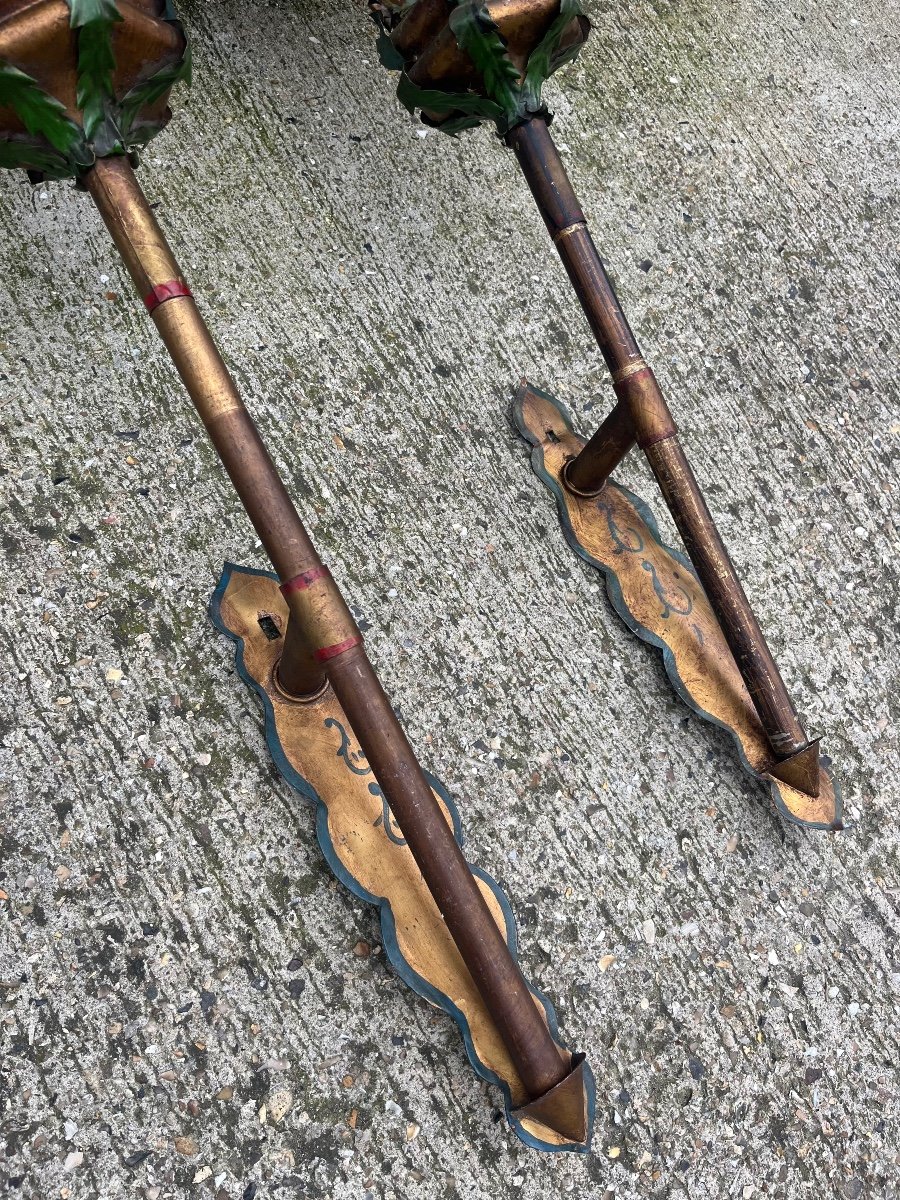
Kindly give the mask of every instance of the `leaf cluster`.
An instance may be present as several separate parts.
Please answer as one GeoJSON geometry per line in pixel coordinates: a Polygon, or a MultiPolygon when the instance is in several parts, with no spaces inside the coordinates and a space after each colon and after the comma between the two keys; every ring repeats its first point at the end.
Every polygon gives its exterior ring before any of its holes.
{"type": "MultiPolygon", "coordinates": [[[[559,12],[541,40],[531,53],[522,76],[510,58],[503,37],[490,15],[486,0],[457,0],[448,22],[459,46],[469,57],[482,79],[483,92],[454,93],[418,87],[404,70],[398,86],[398,98],[411,113],[418,109],[442,118],[438,128],[449,133],[456,133],[487,119],[494,121],[501,137],[516,125],[538,115],[549,116],[542,99],[543,84],[556,69],[577,56],[579,45],[563,51],[559,48],[565,31],[574,18],[585,18],[580,0],[561,0],[559,12]]],[[[404,66],[383,25],[378,49],[383,63],[389,67],[404,66]]]]}
{"type": "MultiPolygon", "coordinates": [[[[187,47],[181,61],[164,66],[147,79],[135,85],[121,100],[116,100],[113,82],[116,65],[112,40],[112,27],[123,19],[115,0],[67,0],[70,12],[70,25],[77,35],[77,78],[76,101],[82,115],[82,126],[70,119],[61,103],[44,91],[33,78],[0,59],[0,106],[13,109],[29,135],[15,135],[0,140],[0,167],[24,167],[35,177],[56,179],[81,176],[98,157],[129,153],[136,147],[145,144],[164,126],[165,120],[142,120],[141,113],[180,81],[191,82],[191,56],[187,47]]],[[[179,24],[170,0],[166,0],[163,20],[179,24]]]]}

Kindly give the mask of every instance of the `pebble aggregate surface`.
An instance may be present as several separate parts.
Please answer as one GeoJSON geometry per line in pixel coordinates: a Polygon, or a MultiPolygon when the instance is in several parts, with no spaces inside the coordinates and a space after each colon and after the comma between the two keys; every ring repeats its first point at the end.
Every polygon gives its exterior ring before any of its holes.
{"type": "MultiPolygon", "coordinates": [[[[455,1025],[408,990],[386,965],[376,913],[332,880],[315,840],[313,812],[278,776],[265,750],[260,711],[205,611],[223,563],[267,564],[89,200],[71,186],[0,176],[0,639],[0,1056],[1,1182],[21,1198],[435,1199],[900,1197],[898,608],[900,16],[896,1],[593,0],[594,35],[580,59],[547,87],[557,137],[631,321],[670,398],[689,454],[800,710],[824,743],[844,787],[848,830],[836,835],[787,827],[737,762],[730,740],[677,701],[656,652],[633,638],[613,613],[599,577],[566,547],[553,508],[505,414],[520,376],[559,396],[587,434],[611,403],[605,370],[512,157],[486,128],[454,140],[425,129],[397,106],[363,3],[188,1],[180,6],[194,43],[194,88],[175,96],[172,126],[147,148],[139,175],[306,522],[366,629],[369,652],[420,756],[459,802],[469,858],[502,882],[517,916],[524,973],[553,998],[567,1043],[586,1052],[597,1077],[597,1122],[591,1154],[543,1156],[520,1144],[501,1117],[499,1092],[473,1076],[455,1025]]],[[[675,536],[645,465],[633,455],[618,473],[675,536]]]]}

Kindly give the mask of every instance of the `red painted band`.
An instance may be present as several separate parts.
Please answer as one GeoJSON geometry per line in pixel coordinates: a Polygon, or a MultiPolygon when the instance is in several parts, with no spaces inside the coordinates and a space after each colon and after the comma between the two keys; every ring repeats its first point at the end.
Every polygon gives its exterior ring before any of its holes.
{"type": "Polygon", "coordinates": [[[325,662],[342,654],[356,646],[361,644],[363,640],[362,636],[357,635],[342,642],[337,644],[319,649],[315,653],[315,658],[320,662],[325,662]]]}
{"type": "Polygon", "coordinates": [[[179,280],[171,280],[155,286],[151,292],[143,298],[149,313],[153,313],[160,304],[171,299],[181,297],[192,297],[192,292],[186,284],[179,280]]]}
{"type": "Polygon", "coordinates": [[[280,585],[280,590],[284,596],[288,596],[291,592],[306,590],[314,583],[320,579],[330,577],[330,569],[324,565],[319,565],[301,573],[280,585]]]}

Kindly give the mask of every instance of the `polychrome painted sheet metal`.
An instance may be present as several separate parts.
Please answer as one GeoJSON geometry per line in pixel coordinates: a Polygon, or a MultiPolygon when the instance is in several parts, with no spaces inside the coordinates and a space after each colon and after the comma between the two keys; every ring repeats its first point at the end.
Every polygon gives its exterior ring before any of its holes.
{"type": "Polygon", "coordinates": [[[768,783],[776,807],[786,819],[815,828],[841,828],[842,804],[840,790],[827,759],[823,758],[819,797],[812,797],[774,778],[765,770],[770,760],[768,742],[748,692],[694,570],[685,556],[661,543],[653,514],[639,498],[611,480],[596,497],[581,498],[563,488],[560,477],[566,462],[579,452],[585,441],[574,432],[566,409],[550,396],[523,381],[513,403],[513,419],[520,433],[532,446],[532,468],[555,496],[564,534],[571,547],[586,561],[603,572],[612,606],[633,632],[662,651],[667,674],[679,695],[698,715],[730,731],[736,740],[743,765],[754,776],[768,783]]]}
{"type": "MultiPolygon", "coordinates": [[[[585,1072],[586,1143],[568,1142],[542,1124],[514,1112],[529,1100],[504,1046],[396,824],[369,766],[330,687],[312,702],[298,703],[283,698],[272,679],[289,613],[274,575],[227,564],[209,608],[214,625],[237,643],[237,671],[262,700],[268,746],[280,773],[303,797],[316,805],[318,841],[332,871],[356,895],[379,906],[384,946],[393,968],[412,989],[450,1015],[460,1028],[468,1056],[478,1075],[502,1088],[507,1116],[519,1137],[531,1147],[549,1152],[588,1150],[594,1109],[594,1084],[588,1068],[585,1072]]],[[[509,903],[497,884],[479,868],[472,867],[492,914],[516,955],[516,932],[509,903]]],[[[428,776],[458,843],[463,843],[458,810],[440,782],[428,776]]],[[[533,988],[534,1001],[558,1043],[555,1013],[549,1001],[533,988]]],[[[561,1058],[571,1053],[560,1045],[561,1058]]]]}

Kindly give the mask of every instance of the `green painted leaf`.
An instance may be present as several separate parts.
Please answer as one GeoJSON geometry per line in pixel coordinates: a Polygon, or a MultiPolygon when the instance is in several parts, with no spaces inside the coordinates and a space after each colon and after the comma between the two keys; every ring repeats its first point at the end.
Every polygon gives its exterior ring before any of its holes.
{"type": "Polygon", "coordinates": [[[0,168],[16,168],[39,172],[43,177],[51,179],[61,179],[73,175],[72,163],[64,154],[50,146],[35,140],[17,139],[0,139],[0,168]]]}
{"type": "Polygon", "coordinates": [[[506,46],[486,7],[484,0],[469,0],[455,8],[450,14],[449,25],[461,50],[467,54],[482,77],[487,95],[499,108],[502,114],[497,123],[503,133],[520,119],[522,95],[519,86],[519,73],[508,55],[506,46]]]}
{"type": "MultiPolygon", "coordinates": [[[[437,127],[440,132],[453,136],[468,129],[478,127],[482,122],[483,118],[475,116],[469,116],[461,115],[455,118],[450,117],[440,123],[437,127]]],[[[426,125],[431,123],[425,121],[426,125]]]]}
{"type": "MultiPolygon", "coordinates": [[[[78,80],[76,98],[83,115],[83,123],[86,137],[91,142],[114,142],[118,140],[111,127],[112,123],[110,109],[114,97],[112,80],[115,67],[111,36],[112,23],[105,20],[95,20],[80,27],[78,37],[78,80]]],[[[105,149],[98,146],[98,152],[102,154],[105,149]]]]}
{"type": "MultiPolygon", "coordinates": [[[[68,0],[72,15],[72,25],[79,27],[78,101],[83,113],[85,132],[99,157],[126,153],[130,145],[144,145],[164,126],[165,121],[141,121],[141,112],[147,106],[156,102],[176,83],[191,80],[191,56],[187,46],[180,62],[165,65],[149,78],[136,85],[117,104],[113,88],[115,61],[112,49],[112,25],[122,19],[114,0],[68,0]]],[[[162,18],[180,27],[173,4],[167,0],[162,18]]]]}
{"type": "Polygon", "coordinates": [[[126,94],[119,106],[118,127],[127,146],[136,143],[145,144],[165,123],[152,123],[148,121],[140,122],[140,113],[147,106],[154,103],[179,82],[191,83],[192,63],[190,46],[186,45],[185,54],[180,62],[165,66],[149,79],[137,85],[126,94]]]}
{"type": "Polygon", "coordinates": [[[524,106],[527,112],[533,114],[544,111],[542,99],[542,86],[553,72],[566,62],[574,60],[580,48],[576,46],[560,53],[559,46],[563,34],[573,19],[585,15],[580,0],[561,0],[559,13],[540,42],[529,57],[522,86],[524,106]]]}
{"type": "Polygon", "coordinates": [[[70,26],[78,31],[77,102],[82,112],[82,119],[86,138],[101,156],[122,151],[121,141],[112,116],[114,57],[112,46],[112,25],[123,20],[114,0],[67,0],[70,10],[70,26]]]}
{"type": "Polygon", "coordinates": [[[115,0],[67,0],[70,10],[70,24],[72,28],[81,28],[96,22],[102,22],[111,24],[122,19],[115,0]]]}
{"type": "MultiPolygon", "coordinates": [[[[418,108],[440,114],[458,113],[466,115],[477,120],[484,119],[499,120],[503,114],[502,109],[495,102],[473,93],[450,93],[434,89],[423,89],[414,84],[405,72],[400,77],[397,92],[398,98],[411,114],[418,108]]],[[[444,128],[443,122],[439,128],[444,128]]]]}
{"type": "Polygon", "coordinates": [[[390,70],[403,70],[405,66],[405,61],[403,57],[393,44],[387,30],[383,23],[379,22],[379,33],[376,43],[376,47],[381,65],[390,70]]]}
{"type": "Polygon", "coordinates": [[[68,116],[62,104],[45,92],[33,78],[7,63],[0,61],[0,107],[8,107],[14,111],[30,134],[42,136],[52,147],[68,156],[82,140],[81,130],[68,116]]]}

